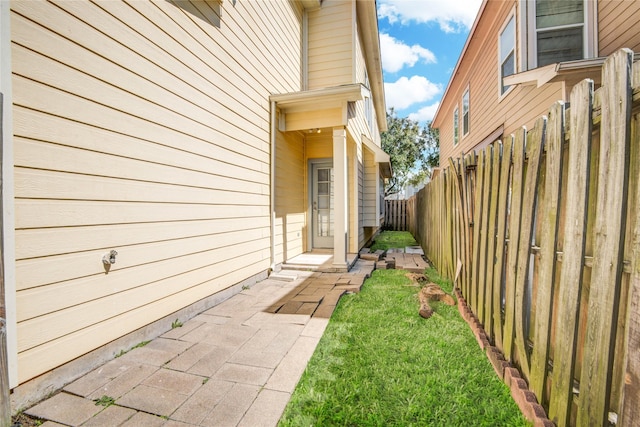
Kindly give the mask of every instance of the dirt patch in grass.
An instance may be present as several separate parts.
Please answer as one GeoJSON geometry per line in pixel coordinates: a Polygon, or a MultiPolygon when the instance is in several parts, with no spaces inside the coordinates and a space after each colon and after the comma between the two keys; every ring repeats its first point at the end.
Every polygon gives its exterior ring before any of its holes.
{"type": "Polygon", "coordinates": [[[29,416],[23,413],[21,413],[12,417],[12,427],[35,427],[40,426],[44,423],[42,420],[29,416]]]}

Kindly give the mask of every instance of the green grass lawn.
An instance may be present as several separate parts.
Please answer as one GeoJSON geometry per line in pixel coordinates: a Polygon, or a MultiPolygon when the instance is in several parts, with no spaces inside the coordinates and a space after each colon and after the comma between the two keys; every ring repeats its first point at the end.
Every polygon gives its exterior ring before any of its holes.
{"type": "MultiPolygon", "coordinates": [[[[509,389],[500,381],[456,307],[434,302],[434,315],[428,320],[418,316],[417,287],[413,286],[403,270],[377,270],[365,283],[360,294],[343,296],[280,421],[281,426],[528,426],[510,395],[509,389]]],[[[451,284],[440,280],[435,270],[427,270],[428,277],[450,292],[451,284]]]]}
{"type": "Polygon", "coordinates": [[[385,250],[391,248],[405,248],[403,247],[418,245],[411,233],[399,231],[384,231],[377,236],[369,249],[373,252],[379,249],[385,250]]]}

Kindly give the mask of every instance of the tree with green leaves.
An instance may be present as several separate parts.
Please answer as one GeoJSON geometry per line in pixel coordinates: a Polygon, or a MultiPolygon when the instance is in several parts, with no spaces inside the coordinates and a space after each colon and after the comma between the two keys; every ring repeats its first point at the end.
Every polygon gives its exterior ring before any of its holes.
{"type": "Polygon", "coordinates": [[[390,156],[393,175],[385,187],[385,196],[399,192],[407,185],[416,185],[431,177],[432,169],[439,164],[439,131],[430,127],[430,122],[421,128],[419,122],[406,118],[398,117],[392,107],[387,113],[387,131],[381,134],[382,142],[382,149],[390,156]]]}

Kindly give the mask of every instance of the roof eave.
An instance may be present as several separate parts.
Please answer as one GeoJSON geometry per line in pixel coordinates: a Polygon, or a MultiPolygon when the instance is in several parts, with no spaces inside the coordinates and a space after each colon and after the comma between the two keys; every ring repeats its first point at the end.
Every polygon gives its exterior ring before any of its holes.
{"type": "Polygon", "coordinates": [[[356,5],[357,16],[365,47],[365,60],[376,112],[376,117],[379,129],[382,133],[387,130],[386,111],[386,106],[384,92],[384,84],[380,46],[377,14],[376,1],[366,0],[357,0],[356,5]]]}
{"type": "Polygon", "coordinates": [[[270,101],[276,102],[279,108],[285,110],[310,111],[319,109],[319,106],[333,104],[337,106],[343,102],[350,102],[362,100],[369,93],[368,89],[361,84],[353,84],[305,91],[301,91],[282,94],[274,94],[270,96],[270,101]]]}
{"type": "Polygon", "coordinates": [[[453,81],[457,73],[459,68],[468,48],[471,41],[475,33],[477,26],[487,4],[489,0],[483,0],[483,1],[475,19],[464,46],[452,73],[437,109],[432,120],[432,125],[435,129],[439,127],[439,114],[443,104],[442,102],[446,97],[453,81]]]}

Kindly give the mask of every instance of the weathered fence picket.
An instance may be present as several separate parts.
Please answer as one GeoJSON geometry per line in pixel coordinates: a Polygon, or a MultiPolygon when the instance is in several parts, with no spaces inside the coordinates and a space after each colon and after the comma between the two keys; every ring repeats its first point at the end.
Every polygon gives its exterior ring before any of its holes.
{"type": "Polygon", "coordinates": [[[448,166],[409,202],[410,229],[440,273],[453,279],[486,331],[491,343],[503,352],[507,360],[520,369],[529,386],[557,426],[604,425],[617,418],[617,425],[636,425],[640,419],[640,213],[640,69],[629,50],[622,49],[607,59],[603,67],[602,87],[594,91],[593,81],[586,80],[573,87],[569,107],[559,101],[528,131],[524,128],[481,150],[450,160],[448,166]]]}
{"type": "Polygon", "coordinates": [[[556,251],[558,235],[560,200],[560,195],[562,183],[562,174],[565,107],[564,103],[558,102],[550,110],[548,120],[548,131],[546,143],[546,164],[543,202],[540,207],[540,242],[549,243],[541,246],[538,283],[535,306],[540,309],[535,317],[533,347],[531,361],[530,388],[538,396],[542,397],[547,377],[547,361],[549,357],[549,348],[551,327],[553,298],[556,273],[556,251]]]}
{"type": "Polygon", "coordinates": [[[597,182],[594,254],[590,289],[583,364],[588,368],[581,371],[581,393],[578,405],[577,424],[598,426],[606,424],[610,397],[608,390],[611,385],[611,371],[613,367],[613,357],[623,264],[624,235],[626,226],[631,112],[631,66],[633,59],[633,51],[626,51],[607,58],[603,70],[603,84],[601,90],[600,159],[597,182]]]}
{"type": "Polygon", "coordinates": [[[385,214],[384,223],[386,229],[397,231],[408,231],[408,218],[407,207],[408,201],[405,199],[400,199],[398,200],[385,200],[385,214]]]}

